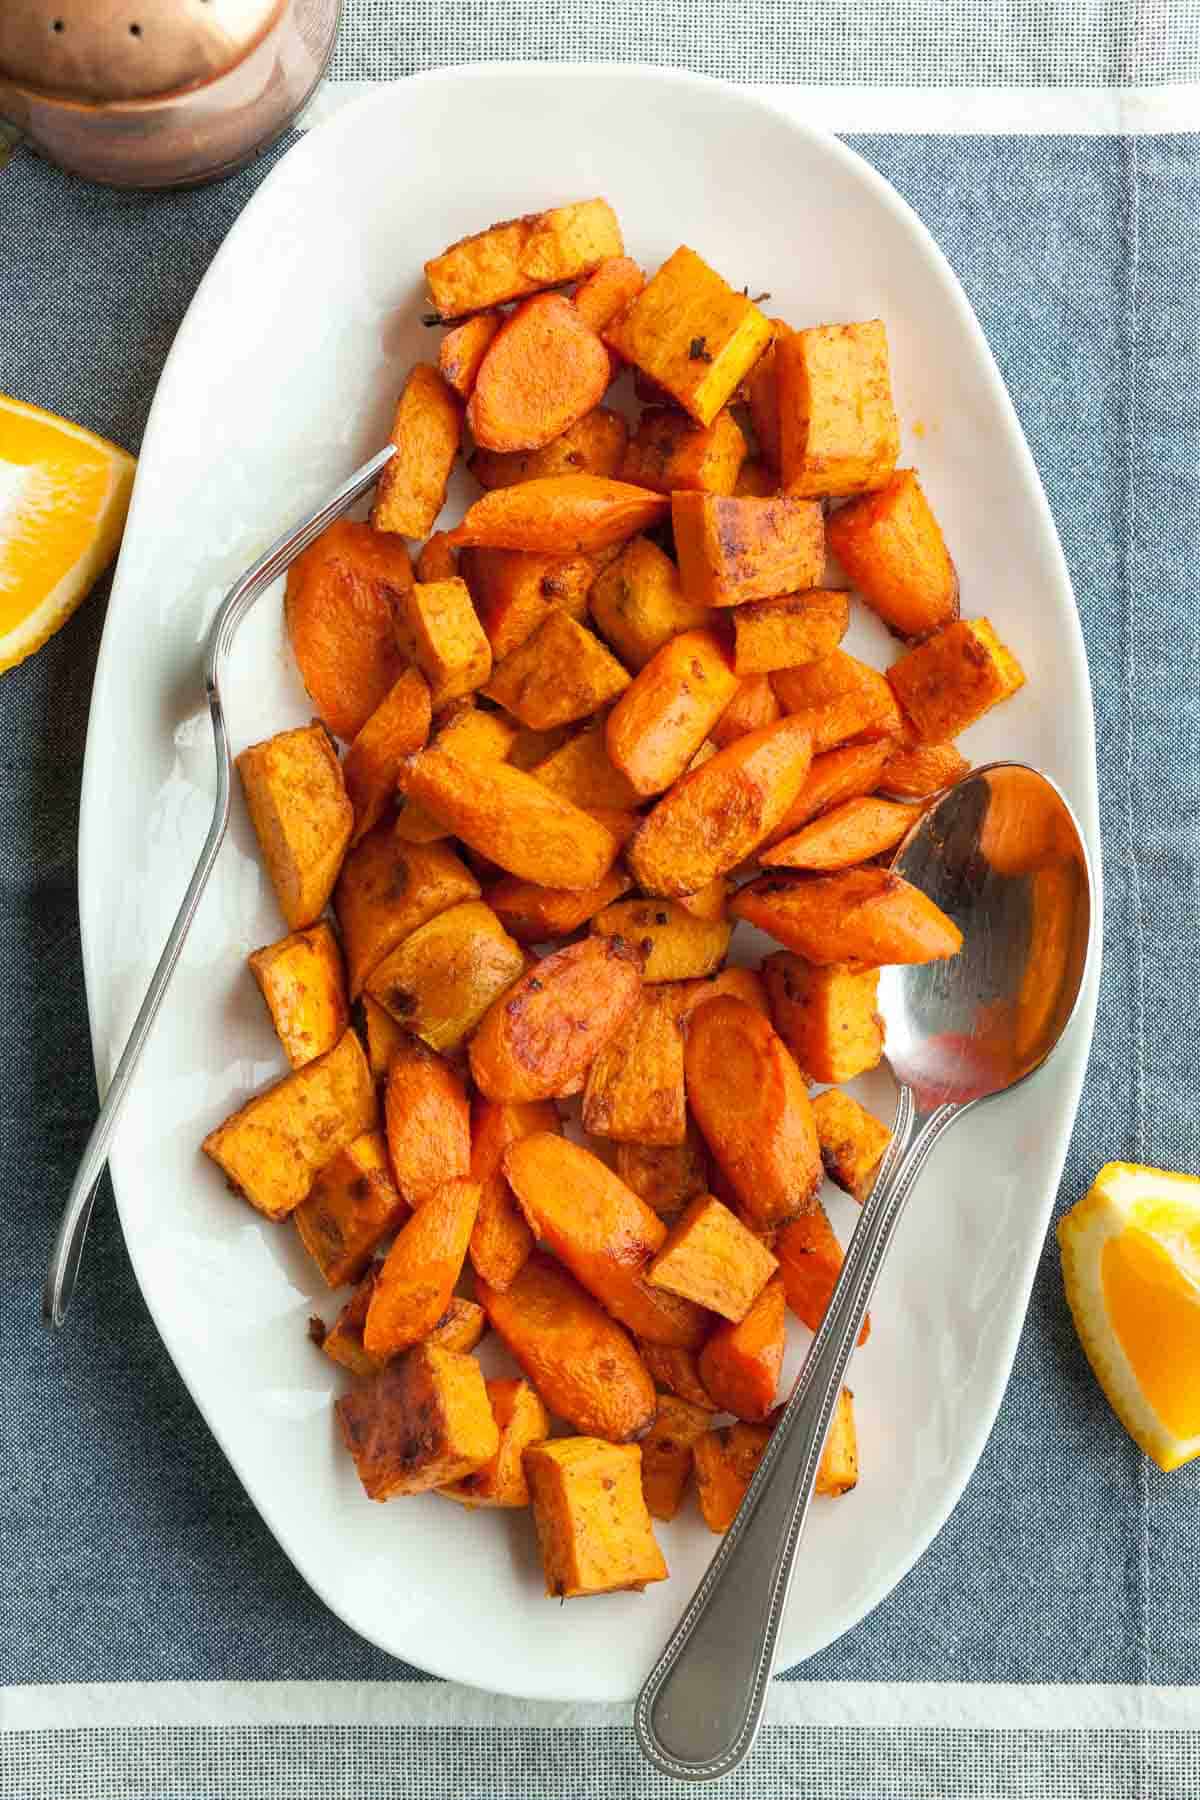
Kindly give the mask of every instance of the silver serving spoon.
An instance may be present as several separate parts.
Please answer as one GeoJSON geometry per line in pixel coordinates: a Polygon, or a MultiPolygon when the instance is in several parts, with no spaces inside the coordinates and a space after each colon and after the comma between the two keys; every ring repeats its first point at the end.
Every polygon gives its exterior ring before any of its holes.
{"type": "Polygon", "coordinates": [[[216,750],[217,784],[212,821],[202,851],[77,1169],[53,1247],[42,1297],[42,1319],[48,1327],[61,1327],[73,1292],[98,1184],[126,1096],[225,835],[229,823],[233,764],[221,697],[221,681],[238,627],[254,603],[316,537],[374,483],[395,449],[389,444],[347,479],[320,507],[296,523],[255,562],[228,591],[214,618],[207,640],[204,675],[216,750]]]}
{"type": "Polygon", "coordinates": [[[635,1706],[635,1730],[644,1756],[665,1774],[684,1780],[711,1780],[733,1771],[751,1749],[762,1716],[793,1569],[832,1412],[883,1262],[917,1179],[943,1130],[972,1106],[1017,1086],[1045,1062],[1069,1025],[1082,990],[1094,939],[1095,889],[1083,835],[1065,798],[1048,778],[1021,764],[993,764],[966,776],[926,813],[900,848],[893,867],[953,917],[965,936],[961,952],[950,960],[882,970],[879,995],[888,1059],[900,1086],[892,1140],[855,1229],[829,1308],[738,1514],[635,1706]]]}

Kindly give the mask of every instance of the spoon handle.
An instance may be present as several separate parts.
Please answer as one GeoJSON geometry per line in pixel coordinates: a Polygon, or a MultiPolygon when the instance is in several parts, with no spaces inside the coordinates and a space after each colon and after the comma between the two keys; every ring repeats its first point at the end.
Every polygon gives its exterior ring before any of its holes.
{"type": "Polygon", "coordinates": [[[681,1780],[710,1780],[730,1773],[749,1752],[761,1721],[795,1558],[833,1410],[881,1268],[907,1200],[939,1135],[961,1108],[946,1105],[923,1117],[918,1114],[911,1089],[900,1090],[891,1143],[854,1233],[835,1289],[788,1403],[735,1520],[635,1706],[634,1723],[641,1751],[661,1772],[681,1780]]]}

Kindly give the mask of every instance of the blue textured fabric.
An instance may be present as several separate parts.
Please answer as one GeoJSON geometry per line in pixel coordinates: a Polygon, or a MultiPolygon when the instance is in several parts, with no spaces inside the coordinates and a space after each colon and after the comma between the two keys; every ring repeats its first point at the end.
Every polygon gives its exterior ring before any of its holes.
{"type": "MultiPolygon", "coordinates": [[[[854,143],[916,206],[962,278],[998,356],[1049,492],[1078,594],[1095,687],[1106,864],[1106,968],[1095,1048],[1060,1202],[1073,1202],[1106,1156],[1133,1157],[1200,1170],[1200,1060],[1195,1008],[1200,742],[1200,614],[1194,590],[1200,470],[1200,374],[1194,273],[1200,246],[1199,140],[937,139],[866,137],[854,143]]],[[[105,603],[101,593],[35,660],[0,680],[0,955],[8,1001],[0,1054],[0,1145],[4,1452],[0,1460],[0,1683],[88,1679],[382,1677],[406,1671],[349,1633],[310,1594],[258,1520],[175,1376],[133,1284],[112,1207],[101,1204],[68,1332],[50,1340],[36,1323],[36,1297],[55,1221],[95,1106],[77,939],[74,844],[89,681],[105,603]]],[[[1196,1610],[1198,1468],[1163,1479],[1146,1465],[1110,1415],[1075,1344],[1051,1248],[1044,1255],[1011,1386],[987,1451],[957,1511],[909,1578],[866,1622],[794,1678],[1188,1681],[1200,1673],[1196,1610]]],[[[155,379],[183,311],[216,246],[273,157],[216,189],[162,198],[122,197],[85,188],[22,153],[0,178],[0,387],[71,415],[136,448],[155,379]]]]}

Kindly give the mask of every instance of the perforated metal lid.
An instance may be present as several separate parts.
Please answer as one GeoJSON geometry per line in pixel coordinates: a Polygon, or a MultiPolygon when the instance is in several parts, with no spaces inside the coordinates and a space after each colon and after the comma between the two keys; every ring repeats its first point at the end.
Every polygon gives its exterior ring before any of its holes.
{"type": "Polygon", "coordinates": [[[239,63],[265,35],[284,9],[287,0],[0,0],[0,76],[21,86],[85,104],[142,100],[203,85],[239,63]]]}

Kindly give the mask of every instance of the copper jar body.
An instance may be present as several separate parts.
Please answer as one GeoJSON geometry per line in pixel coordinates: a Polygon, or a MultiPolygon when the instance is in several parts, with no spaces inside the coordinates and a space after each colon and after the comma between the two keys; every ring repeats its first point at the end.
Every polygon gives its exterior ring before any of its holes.
{"type": "Polygon", "coordinates": [[[157,189],[198,184],[231,171],[279,135],[305,104],[329,65],[341,0],[0,0],[0,117],[9,120],[42,154],[73,173],[119,188],[157,189]]]}

